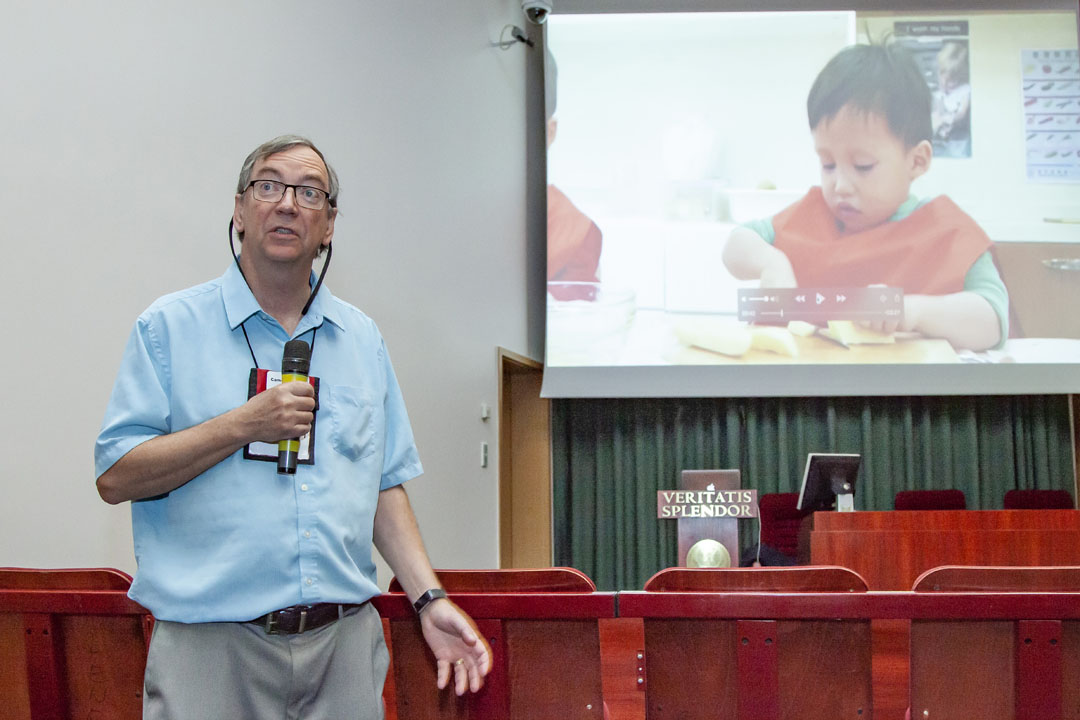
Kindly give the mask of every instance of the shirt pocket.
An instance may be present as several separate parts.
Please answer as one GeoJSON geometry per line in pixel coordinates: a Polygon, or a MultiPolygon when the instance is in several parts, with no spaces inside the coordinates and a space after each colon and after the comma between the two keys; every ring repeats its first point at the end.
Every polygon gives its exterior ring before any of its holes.
{"type": "Polygon", "coordinates": [[[371,455],[375,450],[375,422],[373,405],[368,394],[358,387],[338,385],[331,389],[331,442],[334,449],[350,460],[355,461],[371,455]]]}

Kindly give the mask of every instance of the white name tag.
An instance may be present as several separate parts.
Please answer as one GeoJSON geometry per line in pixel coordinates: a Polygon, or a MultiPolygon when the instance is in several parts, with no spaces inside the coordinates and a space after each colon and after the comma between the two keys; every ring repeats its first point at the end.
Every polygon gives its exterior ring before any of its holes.
{"type": "MultiPolygon", "coordinates": [[[[318,395],[319,391],[319,378],[309,376],[308,381],[314,387],[316,405],[310,431],[299,439],[298,464],[314,465],[314,444],[316,425],[317,412],[319,405],[318,395]]],[[[257,394],[281,384],[281,372],[276,370],[252,369],[249,376],[248,399],[253,398],[257,394]]],[[[254,441],[245,446],[243,453],[244,459],[272,462],[278,462],[278,443],[269,443],[254,441]]]]}

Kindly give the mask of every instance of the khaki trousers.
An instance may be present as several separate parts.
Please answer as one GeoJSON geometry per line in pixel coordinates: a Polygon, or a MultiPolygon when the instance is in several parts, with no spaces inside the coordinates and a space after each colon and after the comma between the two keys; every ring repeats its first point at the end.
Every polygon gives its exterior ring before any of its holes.
{"type": "Polygon", "coordinates": [[[296,635],[267,635],[260,625],[248,623],[212,623],[190,624],[159,621],[154,626],[144,681],[143,719],[149,720],[383,720],[382,690],[389,661],[380,616],[369,602],[324,627],[296,635]]]}

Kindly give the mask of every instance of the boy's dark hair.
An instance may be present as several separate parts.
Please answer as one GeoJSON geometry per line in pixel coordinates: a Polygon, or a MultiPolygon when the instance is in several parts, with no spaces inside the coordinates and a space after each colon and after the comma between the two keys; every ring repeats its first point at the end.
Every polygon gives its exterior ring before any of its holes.
{"type": "Polygon", "coordinates": [[[810,129],[816,128],[822,120],[832,119],[843,107],[849,105],[860,112],[878,114],[884,117],[892,133],[909,148],[932,137],[931,112],[931,95],[927,83],[910,54],[900,44],[855,45],[845,48],[830,60],[818,75],[808,95],[807,106],[810,129]]]}

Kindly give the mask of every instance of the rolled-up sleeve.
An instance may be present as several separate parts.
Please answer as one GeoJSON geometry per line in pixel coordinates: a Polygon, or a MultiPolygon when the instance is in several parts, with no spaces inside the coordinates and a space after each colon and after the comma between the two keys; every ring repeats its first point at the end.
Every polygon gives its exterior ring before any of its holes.
{"type": "Polygon", "coordinates": [[[128,340],[95,448],[95,474],[98,478],[129,451],[144,441],[170,432],[171,424],[168,373],[164,350],[147,317],[142,315],[136,323],[128,340]]]}
{"type": "Polygon", "coordinates": [[[988,301],[998,317],[1000,330],[1000,341],[995,345],[995,349],[1000,349],[1008,338],[1009,328],[1009,301],[1007,289],[988,250],[979,257],[965,275],[964,284],[964,290],[979,295],[988,301]]]}
{"type": "Polygon", "coordinates": [[[423,473],[423,469],[416,448],[403,397],[384,342],[379,347],[379,357],[382,363],[385,382],[385,394],[383,399],[385,422],[385,439],[384,460],[381,477],[380,490],[384,490],[409,480],[423,473]]]}

